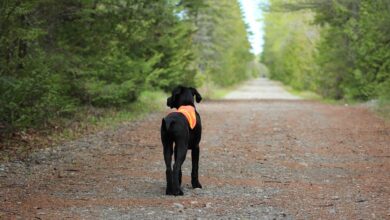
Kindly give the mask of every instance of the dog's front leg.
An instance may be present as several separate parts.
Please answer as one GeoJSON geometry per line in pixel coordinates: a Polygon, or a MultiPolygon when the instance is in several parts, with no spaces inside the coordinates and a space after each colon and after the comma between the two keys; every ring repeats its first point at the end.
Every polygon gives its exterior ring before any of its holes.
{"type": "Polygon", "coordinates": [[[198,174],[198,170],[199,158],[200,150],[199,145],[197,145],[192,148],[191,156],[192,158],[192,166],[191,179],[191,183],[193,188],[202,188],[202,186],[199,181],[198,174]]]}

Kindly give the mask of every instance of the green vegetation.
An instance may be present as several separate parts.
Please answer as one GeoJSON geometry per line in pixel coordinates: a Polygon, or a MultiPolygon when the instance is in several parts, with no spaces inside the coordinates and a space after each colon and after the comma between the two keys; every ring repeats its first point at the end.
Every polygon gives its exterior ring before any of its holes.
{"type": "Polygon", "coordinates": [[[299,12],[292,12],[278,11],[276,12],[271,12],[266,14],[265,19],[265,44],[262,56],[262,60],[269,69],[271,78],[281,81],[286,84],[291,85],[294,89],[303,90],[309,90],[315,88],[313,77],[313,73],[317,67],[314,60],[315,50],[315,45],[318,41],[319,37],[318,28],[309,24],[313,17],[313,13],[309,11],[299,12]]]}
{"type": "Polygon", "coordinates": [[[238,1],[226,0],[203,0],[208,7],[204,7],[200,9],[195,19],[195,22],[198,29],[194,37],[194,45],[197,57],[196,62],[201,75],[207,84],[212,82],[218,86],[230,86],[249,78],[252,74],[248,69],[249,63],[254,59],[253,55],[249,52],[250,46],[247,36],[245,23],[243,22],[238,1]]]}
{"type": "Polygon", "coordinates": [[[389,123],[390,121],[390,101],[388,100],[381,100],[379,103],[379,105],[375,107],[376,112],[382,117],[385,118],[389,123]]]}
{"type": "Polygon", "coordinates": [[[238,83],[231,86],[219,86],[212,82],[206,82],[204,86],[198,90],[202,95],[202,98],[206,100],[216,100],[223,99],[228,93],[234,91],[232,90],[238,89],[236,88],[242,84],[238,83]]]}
{"type": "Polygon", "coordinates": [[[313,0],[297,0],[293,1],[271,0],[268,12],[265,17],[266,27],[265,46],[262,60],[269,67],[271,78],[280,80],[298,90],[309,90],[314,91],[327,98],[365,101],[371,99],[390,100],[390,2],[386,0],[371,1],[367,0],[335,0],[331,1],[313,0]]]}
{"type": "Polygon", "coordinates": [[[34,1],[2,1],[0,17],[1,26],[0,39],[0,95],[0,121],[2,129],[8,132],[20,129],[45,125],[53,118],[64,117],[72,117],[79,107],[85,106],[106,107],[122,107],[136,100],[141,91],[149,88],[158,89],[167,89],[177,84],[194,84],[194,71],[189,68],[191,61],[191,30],[186,19],[180,19],[176,14],[176,6],[168,1],[130,0],[117,2],[108,0],[94,1],[72,1],[36,0],[34,1]]]}
{"type": "Polygon", "coordinates": [[[124,0],[120,1],[108,0],[69,0],[65,1],[47,0],[17,1],[5,0],[0,3],[0,130],[2,137],[30,129],[50,128],[60,126],[60,121],[77,120],[80,114],[91,114],[84,109],[96,109],[103,112],[118,111],[138,112],[127,106],[143,102],[141,94],[150,91],[169,91],[178,84],[199,87],[206,81],[222,86],[232,85],[245,79],[250,75],[247,70],[247,65],[252,59],[246,34],[245,25],[241,18],[240,6],[236,1],[226,0],[221,1],[201,0],[124,0]]]}
{"type": "Polygon", "coordinates": [[[99,107],[87,106],[79,107],[77,112],[74,113],[72,118],[52,118],[50,122],[50,126],[40,130],[30,129],[15,133],[10,137],[3,139],[0,143],[0,161],[8,161],[17,158],[22,159],[29,155],[31,151],[33,151],[38,148],[45,148],[54,146],[64,141],[75,139],[87,134],[95,133],[103,129],[111,129],[123,123],[127,123],[132,120],[142,118],[153,112],[160,111],[164,108],[167,94],[160,92],[155,92],[145,91],[140,93],[139,97],[137,101],[126,105],[119,109],[115,107],[99,107]]]}

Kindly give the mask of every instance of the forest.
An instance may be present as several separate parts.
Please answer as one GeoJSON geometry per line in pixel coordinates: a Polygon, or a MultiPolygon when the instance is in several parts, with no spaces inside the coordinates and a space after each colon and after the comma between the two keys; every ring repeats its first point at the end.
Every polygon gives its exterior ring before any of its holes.
{"type": "Polygon", "coordinates": [[[311,90],[326,98],[335,99],[366,101],[374,99],[379,100],[390,100],[390,0],[335,0],[331,1],[315,0],[270,0],[268,5],[263,6],[267,12],[265,16],[265,44],[262,60],[270,70],[271,78],[279,80],[298,90],[311,90]]]}
{"type": "Polygon", "coordinates": [[[232,85],[248,78],[246,72],[247,64],[253,60],[240,7],[237,1],[225,0],[218,1],[206,0],[120,0],[69,0],[65,1],[47,0],[2,0],[0,6],[0,132],[3,135],[27,129],[54,126],[52,121],[58,118],[72,118],[82,107],[127,109],[128,104],[135,102],[143,91],[162,91],[169,92],[175,85],[201,86],[207,83],[223,86],[232,85]]]}
{"type": "MultiPolygon", "coordinates": [[[[198,88],[231,87],[253,76],[250,66],[255,66],[258,54],[251,54],[247,28],[239,2],[234,0],[163,0],[159,1],[145,0],[70,0],[66,1],[44,0],[2,0],[0,7],[0,137],[7,137],[22,131],[62,126],[64,120],[73,121],[76,114],[82,115],[112,109],[120,111],[132,111],[129,105],[139,102],[144,92],[157,92],[154,96],[164,96],[161,92],[168,92],[177,85],[193,86],[198,88]]],[[[265,44],[260,59],[268,68],[270,78],[281,81],[297,90],[310,90],[328,99],[365,101],[372,100],[390,101],[390,2],[386,0],[336,0],[332,1],[312,0],[270,0],[263,4],[265,29],[265,44]]]]}

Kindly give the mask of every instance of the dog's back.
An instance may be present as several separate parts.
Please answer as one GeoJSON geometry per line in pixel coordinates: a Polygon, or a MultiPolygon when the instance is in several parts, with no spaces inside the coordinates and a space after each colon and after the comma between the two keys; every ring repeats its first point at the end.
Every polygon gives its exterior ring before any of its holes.
{"type": "Polygon", "coordinates": [[[163,132],[167,134],[172,138],[173,138],[178,135],[176,134],[179,132],[187,132],[188,134],[188,125],[186,121],[186,119],[184,115],[178,112],[172,112],[162,119],[161,130],[163,132]]]}

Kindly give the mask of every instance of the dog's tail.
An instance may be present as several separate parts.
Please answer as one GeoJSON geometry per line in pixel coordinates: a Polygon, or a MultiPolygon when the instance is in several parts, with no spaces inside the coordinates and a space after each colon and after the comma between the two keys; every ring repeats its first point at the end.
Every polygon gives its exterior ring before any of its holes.
{"type": "Polygon", "coordinates": [[[162,119],[162,123],[161,127],[166,130],[168,131],[170,129],[171,125],[173,125],[175,121],[171,118],[164,118],[162,119]]]}

